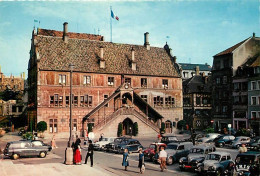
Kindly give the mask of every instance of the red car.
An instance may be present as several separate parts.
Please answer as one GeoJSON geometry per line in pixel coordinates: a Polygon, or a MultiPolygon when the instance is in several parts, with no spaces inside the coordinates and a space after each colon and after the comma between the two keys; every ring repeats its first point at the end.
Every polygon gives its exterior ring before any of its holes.
{"type": "MultiPolygon", "coordinates": [[[[155,162],[157,161],[158,157],[159,156],[155,156],[155,152],[156,154],[155,149],[156,145],[157,144],[153,143],[151,144],[150,145],[150,146],[144,150],[144,158],[145,160],[149,160],[155,162]]],[[[162,147],[163,145],[166,149],[166,144],[162,143],[157,143],[160,150],[161,145],[162,147]]]]}

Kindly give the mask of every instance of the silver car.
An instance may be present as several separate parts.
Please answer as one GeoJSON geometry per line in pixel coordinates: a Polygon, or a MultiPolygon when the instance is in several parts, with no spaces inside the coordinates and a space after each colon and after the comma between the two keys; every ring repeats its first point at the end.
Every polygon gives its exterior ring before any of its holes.
{"type": "Polygon", "coordinates": [[[200,143],[198,144],[202,143],[206,143],[208,141],[213,140],[219,136],[221,135],[218,133],[210,133],[208,134],[204,137],[198,140],[197,143],[200,143]]]}
{"type": "Polygon", "coordinates": [[[243,136],[239,136],[235,138],[234,141],[233,140],[230,144],[230,147],[234,148],[238,148],[241,147],[242,144],[245,144],[250,142],[251,138],[249,137],[243,136]]]}

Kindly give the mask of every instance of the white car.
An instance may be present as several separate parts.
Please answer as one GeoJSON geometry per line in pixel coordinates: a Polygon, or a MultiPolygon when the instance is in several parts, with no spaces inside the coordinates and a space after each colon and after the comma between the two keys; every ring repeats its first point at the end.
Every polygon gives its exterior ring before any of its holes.
{"type": "Polygon", "coordinates": [[[204,137],[198,140],[198,143],[205,143],[210,140],[213,140],[219,136],[221,135],[217,133],[210,133],[208,134],[204,137]]]}
{"type": "Polygon", "coordinates": [[[101,140],[101,141],[96,142],[92,145],[94,145],[94,150],[104,150],[105,145],[110,143],[115,142],[113,141],[117,138],[113,137],[103,137],[101,140]]]}

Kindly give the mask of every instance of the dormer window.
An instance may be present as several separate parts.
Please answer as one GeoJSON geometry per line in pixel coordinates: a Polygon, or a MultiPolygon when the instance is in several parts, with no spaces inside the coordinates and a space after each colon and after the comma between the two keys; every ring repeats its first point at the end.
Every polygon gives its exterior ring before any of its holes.
{"type": "Polygon", "coordinates": [[[162,82],[162,87],[166,89],[168,88],[168,80],[167,79],[163,79],[162,82]]]}
{"type": "Polygon", "coordinates": [[[141,78],[141,87],[147,87],[147,78],[141,78]]]}
{"type": "Polygon", "coordinates": [[[83,83],[84,85],[88,85],[91,84],[91,76],[83,76],[83,83]]]}
{"type": "Polygon", "coordinates": [[[59,84],[66,84],[66,75],[64,75],[60,74],[59,77],[59,84]]]}

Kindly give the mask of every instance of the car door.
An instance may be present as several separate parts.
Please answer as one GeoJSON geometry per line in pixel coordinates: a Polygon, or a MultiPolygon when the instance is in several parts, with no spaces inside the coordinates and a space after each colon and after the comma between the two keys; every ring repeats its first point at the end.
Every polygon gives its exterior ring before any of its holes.
{"type": "Polygon", "coordinates": [[[32,156],[33,155],[33,151],[32,147],[31,142],[27,141],[29,142],[26,141],[24,142],[22,142],[21,145],[21,156],[32,156]]]}
{"type": "Polygon", "coordinates": [[[224,154],[221,158],[220,163],[223,167],[224,171],[226,169],[229,164],[229,163],[231,161],[226,158],[231,158],[225,155],[224,154]]]}
{"type": "Polygon", "coordinates": [[[179,145],[176,151],[176,155],[175,156],[177,160],[177,161],[182,157],[185,155],[184,146],[185,145],[179,145]]]}

